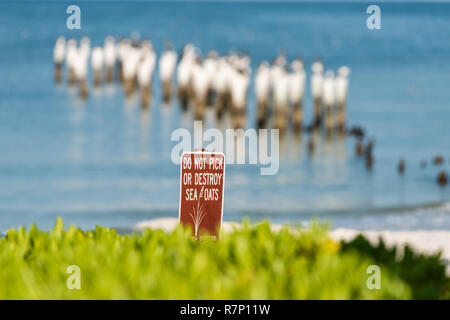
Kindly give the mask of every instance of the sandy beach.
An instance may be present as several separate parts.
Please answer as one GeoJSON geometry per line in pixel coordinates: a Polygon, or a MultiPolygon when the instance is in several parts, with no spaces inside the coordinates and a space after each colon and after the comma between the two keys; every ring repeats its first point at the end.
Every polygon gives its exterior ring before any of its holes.
{"type": "MultiPolygon", "coordinates": [[[[356,237],[357,235],[362,234],[371,242],[375,244],[382,238],[385,244],[390,247],[395,246],[401,248],[407,244],[419,252],[428,254],[432,254],[442,250],[442,260],[447,264],[447,274],[450,274],[450,231],[440,230],[425,231],[421,230],[413,231],[397,231],[385,230],[381,231],[365,230],[364,231],[353,229],[339,228],[330,230],[330,234],[333,239],[337,241],[344,240],[350,240],[356,237]]],[[[175,228],[178,222],[177,218],[159,218],[157,219],[143,221],[132,227],[133,231],[141,231],[146,228],[159,229],[169,232],[175,228]]],[[[225,232],[229,232],[241,225],[236,222],[224,221],[221,228],[225,232]]],[[[279,230],[285,225],[277,224],[272,224],[271,228],[275,231],[279,230]]]]}

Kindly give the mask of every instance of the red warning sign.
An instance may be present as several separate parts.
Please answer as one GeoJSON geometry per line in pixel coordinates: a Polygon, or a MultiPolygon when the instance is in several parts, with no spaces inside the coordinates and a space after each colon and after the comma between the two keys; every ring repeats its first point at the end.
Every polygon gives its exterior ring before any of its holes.
{"type": "Polygon", "coordinates": [[[224,187],[225,165],[225,157],[223,153],[198,152],[186,152],[181,156],[180,181],[180,197],[179,220],[181,224],[190,226],[193,232],[193,236],[198,239],[201,236],[209,236],[218,237],[222,220],[224,187]]]}

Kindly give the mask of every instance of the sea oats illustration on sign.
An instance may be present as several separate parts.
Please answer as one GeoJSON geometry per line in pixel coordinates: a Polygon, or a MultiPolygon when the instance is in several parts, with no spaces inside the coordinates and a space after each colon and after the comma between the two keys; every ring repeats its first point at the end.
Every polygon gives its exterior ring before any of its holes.
{"type": "Polygon", "coordinates": [[[193,221],[194,227],[194,236],[197,240],[198,236],[198,233],[201,223],[207,214],[207,211],[205,210],[205,206],[204,204],[200,205],[200,202],[201,194],[197,203],[197,208],[193,207],[193,212],[189,214],[191,217],[193,221]]]}

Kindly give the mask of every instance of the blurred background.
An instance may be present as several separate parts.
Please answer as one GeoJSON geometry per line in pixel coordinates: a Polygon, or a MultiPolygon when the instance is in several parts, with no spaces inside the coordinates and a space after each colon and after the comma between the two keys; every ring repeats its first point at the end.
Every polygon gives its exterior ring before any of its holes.
{"type": "MultiPolygon", "coordinates": [[[[157,2],[127,1],[77,2],[81,9],[81,30],[68,30],[66,8],[72,3],[60,1],[8,1],[0,3],[0,230],[36,222],[40,228],[51,228],[57,215],[86,229],[97,225],[128,228],[140,221],[161,217],[178,217],[179,167],[170,161],[170,152],[175,143],[170,140],[171,131],[179,127],[192,128],[193,114],[183,112],[175,96],[168,105],[163,103],[157,63],[152,88],[153,96],[148,112],[142,112],[138,98],[127,98],[120,84],[103,85],[84,100],[64,81],[58,85],[53,80],[53,48],[57,37],[75,38],[90,37],[92,45],[102,45],[106,36],[127,37],[131,35],[151,41],[159,58],[167,40],[177,52],[188,42],[195,44],[204,56],[212,48],[222,55],[237,49],[251,56],[252,79],[261,60],[271,61],[283,50],[289,59],[299,56],[303,58],[308,79],[304,99],[305,121],[309,123],[313,115],[310,84],[311,64],[320,56],[326,69],[336,69],[344,64],[351,68],[347,107],[348,124],[363,126],[368,137],[375,140],[373,168],[369,170],[355,154],[355,140],[347,138],[331,143],[319,143],[313,157],[307,154],[307,134],[298,136],[289,131],[281,140],[279,173],[273,176],[261,176],[258,165],[229,165],[226,170],[224,220],[241,220],[245,215],[255,220],[270,218],[273,222],[301,223],[316,218],[330,222],[331,226],[365,229],[450,229],[450,189],[436,184],[438,172],[450,169],[450,92],[448,88],[450,81],[450,3],[377,3],[381,9],[381,30],[369,30],[366,26],[368,2],[307,3],[247,2],[157,2]],[[397,166],[400,157],[405,159],[405,173],[399,176],[397,166]],[[442,154],[443,164],[434,166],[432,158],[442,154]]],[[[248,90],[246,128],[254,127],[256,122],[256,106],[253,80],[248,90]]],[[[209,127],[215,126],[208,114],[209,127]]]]}

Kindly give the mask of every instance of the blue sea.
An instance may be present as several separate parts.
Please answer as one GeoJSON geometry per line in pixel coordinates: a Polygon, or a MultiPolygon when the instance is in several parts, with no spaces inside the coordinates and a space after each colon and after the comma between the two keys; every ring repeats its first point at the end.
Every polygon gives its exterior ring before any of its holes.
{"type": "MultiPolygon", "coordinates": [[[[72,3],[61,1],[0,1],[0,231],[34,222],[44,229],[51,228],[57,216],[88,230],[98,225],[127,228],[140,221],[161,217],[177,217],[179,196],[179,167],[170,161],[171,148],[177,143],[170,141],[172,130],[182,127],[192,128],[192,115],[183,113],[175,97],[168,106],[162,103],[161,85],[156,70],[152,103],[148,112],[141,112],[139,98],[127,100],[119,83],[96,90],[91,85],[89,98],[83,102],[76,91],[64,81],[61,85],[54,84],[52,52],[56,38],[61,35],[78,39],[89,35],[93,45],[102,45],[106,35],[121,36],[138,35],[142,39],[151,39],[159,56],[165,41],[170,41],[178,51],[187,42],[193,42],[204,54],[213,49],[224,54],[237,49],[251,55],[253,72],[260,61],[271,60],[283,49],[290,58],[302,56],[310,76],[310,64],[319,56],[328,70],[347,64],[351,69],[348,103],[348,124],[364,126],[369,138],[375,139],[373,170],[367,170],[363,160],[355,156],[353,138],[319,144],[313,158],[307,154],[308,134],[299,137],[289,133],[281,140],[279,173],[272,176],[262,176],[258,165],[229,165],[226,170],[224,220],[240,220],[245,216],[254,220],[269,219],[274,222],[301,223],[316,219],[329,222],[332,227],[403,230],[450,230],[450,185],[443,189],[437,185],[436,178],[440,169],[450,171],[450,3],[377,3],[381,9],[381,30],[369,30],[366,25],[368,3],[362,2],[166,2],[125,1],[77,2],[81,9],[81,30],[68,30],[66,8],[72,3]],[[404,176],[397,174],[397,163],[402,156],[407,163],[404,176]],[[438,154],[444,156],[444,165],[434,166],[431,159],[438,154]],[[424,160],[428,161],[425,169],[419,164],[424,160]]],[[[255,127],[255,102],[252,83],[248,101],[247,127],[255,127]]],[[[308,83],[305,104],[306,119],[311,119],[312,102],[308,83]]],[[[214,116],[207,115],[210,126],[214,126],[214,116]]]]}

